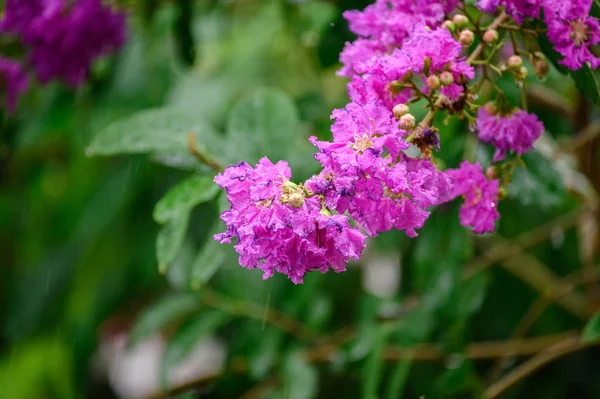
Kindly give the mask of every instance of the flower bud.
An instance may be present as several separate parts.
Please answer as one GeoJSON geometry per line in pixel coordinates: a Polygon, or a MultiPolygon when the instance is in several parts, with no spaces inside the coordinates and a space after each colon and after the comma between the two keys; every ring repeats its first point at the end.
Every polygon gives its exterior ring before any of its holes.
{"type": "Polygon", "coordinates": [[[493,166],[489,166],[486,170],[486,177],[490,180],[494,179],[497,177],[497,173],[498,173],[497,167],[493,166]]]}
{"type": "Polygon", "coordinates": [[[413,73],[412,70],[409,70],[402,76],[400,80],[404,82],[406,82],[411,81],[413,77],[413,73]]]}
{"type": "Polygon", "coordinates": [[[396,120],[400,120],[401,117],[409,113],[409,107],[405,104],[398,104],[393,107],[393,113],[396,120]]]}
{"type": "Polygon", "coordinates": [[[500,186],[498,190],[498,198],[501,200],[507,197],[508,196],[508,192],[505,186],[500,186]]]}
{"type": "Polygon", "coordinates": [[[521,66],[519,69],[517,74],[516,77],[519,80],[524,80],[526,79],[528,75],[528,71],[526,67],[525,66],[521,66]]]}
{"type": "Polygon", "coordinates": [[[517,55],[513,55],[508,58],[507,63],[507,67],[510,69],[517,70],[523,65],[523,61],[521,57],[517,55]]]}
{"type": "Polygon", "coordinates": [[[448,72],[449,71],[445,71],[441,73],[439,77],[442,86],[447,86],[451,85],[454,81],[454,77],[453,77],[452,73],[448,72]]]}
{"type": "Polygon", "coordinates": [[[484,110],[487,114],[491,115],[495,115],[498,111],[498,109],[495,103],[496,102],[490,101],[484,105],[484,110]]]}
{"type": "Polygon", "coordinates": [[[416,125],[416,121],[414,116],[410,114],[405,114],[400,118],[398,127],[402,130],[413,130],[416,125]]]}
{"type": "Polygon", "coordinates": [[[437,90],[440,87],[441,83],[440,78],[436,75],[430,75],[426,80],[426,84],[429,89],[433,91],[437,90]]]}
{"type": "Polygon", "coordinates": [[[471,30],[466,29],[462,31],[461,32],[459,36],[459,40],[463,46],[467,46],[471,45],[474,41],[474,34],[471,30]]]}
{"type": "Polygon", "coordinates": [[[536,75],[539,79],[545,79],[549,72],[550,66],[546,59],[544,58],[536,58],[534,62],[534,71],[536,75]]]}
{"type": "Polygon", "coordinates": [[[498,40],[499,36],[499,35],[497,31],[492,29],[493,30],[488,30],[484,33],[483,38],[484,42],[490,45],[494,43],[498,40]]]}
{"type": "Polygon", "coordinates": [[[456,15],[455,14],[452,20],[452,21],[456,27],[456,28],[460,29],[464,27],[468,24],[469,21],[467,17],[463,15],[459,14],[456,15]]]}
{"type": "Polygon", "coordinates": [[[441,25],[442,29],[445,29],[451,32],[454,32],[456,28],[453,22],[449,20],[445,20],[441,25]]]}
{"type": "Polygon", "coordinates": [[[431,58],[427,56],[424,59],[424,66],[423,68],[425,75],[429,76],[430,72],[431,62],[431,58]]]}

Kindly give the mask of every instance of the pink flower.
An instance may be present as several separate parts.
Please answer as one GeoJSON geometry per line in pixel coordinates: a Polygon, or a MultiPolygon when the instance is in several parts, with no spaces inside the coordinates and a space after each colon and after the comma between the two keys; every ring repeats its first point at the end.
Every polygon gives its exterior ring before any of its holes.
{"type": "Polygon", "coordinates": [[[454,197],[463,196],[465,201],[460,210],[460,221],[463,226],[471,226],[475,233],[493,232],[496,218],[497,220],[500,216],[497,210],[498,200],[499,181],[495,179],[489,181],[487,180],[479,163],[471,164],[467,161],[463,161],[458,169],[451,169],[446,171],[446,174],[454,180],[453,185],[454,189],[453,194],[454,197]]]}
{"type": "Polygon", "coordinates": [[[318,196],[309,194],[302,185],[296,185],[290,182],[291,172],[286,162],[280,161],[273,165],[267,158],[262,158],[254,168],[243,162],[229,167],[215,178],[215,182],[226,190],[231,209],[222,213],[221,218],[225,223],[228,230],[213,237],[222,243],[230,243],[234,237],[237,241],[235,248],[240,255],[239,264],[250,269],[259,268],[263,271],[263,279],[271,277],[275,271],[285,274],[296,284],[302,283],[305,273],[317,270],[325,273],[330,267],[337,272],[343,271],[349,259],[358,259],[364,247],[365,236],[357,229],[350,225],[347,217],[342,215],[332,215],[323,210],[318,196]]]}
{"type": "Polygon", "coordinates": [[[480,108],[478,112],[478,117],[476,123],[479,139],[493,145],[497,148],[494,158],[494,162],[504,158],[507,151],[513,151],[520,155],[527,152],[532,149],[535,141],[540,137],[544,130],[544,124],[540,122],[535,114],[530,114],[523,110],[514,111],[506,114],[497,111],[491,103],[490,104],[480,108]]]}
{"type": "Polygon", "coordinates": [[[26,73],[18,62],[6,58],[0,57],[0,81],[5,94],[5,105],[8,113],[11,114],[15,109],[19,96],[27,90],[28,86],[28,78],[26,73]]]}
{"type": "Polygon", "coordinates": [[[390,51],[401,46],[403,42],[409,35],[414,25],[419,24],[424,24],[431,27],[438,25],[444,19],[444,12],[450,12],[456,6],[457,0],[440,1],[436,0],[376,0],[374,4],[369,5],[362,11],[353,10],[344,12],[344,16],[349,22],[350,30],[361,37],[353,43],[347,43],[345,48],[341,55],[340,60],[344,66],[337,74],[350,77],[356,72],[356,65],[369,59],[376,55],[390,51]]]}
{"type": "Polygon", "coordinates": [[[591,0],[578,0],[580,1],[568,2],[565,1],[549,4],[544,9],[546,22],[548,26],[548,38],[554,45],[555,50],[566,58],[559,61],[562,64],[571,69],[576,70],[582,67],[584,63],[589,62],[593,69],[600,67],[600,58],[596,57],[590,50],[589,47],[600,43],[600,24],[597,19],[588,15],[591,7],[591,0]]]}
{"type": "Polygon", "coordinates": [[[324,168],[321,174],[307,182],[312,190],[323,195],[327,206],[341,213],[347,212],[372,236],[392,229],[405,230],[409,236],[417,236],[416,229],[422,227],[429,214],[427,208],[450,199],[451,188],[449,179],[435,168],[429,160],[421,160],[408,157],[401,152],[409,147],[403,139],[407,132],[398,129],[391,113],[378,103],[371,102],[364,105],[350,103],[344,110],[335,110],[332,116],[336,120],[332,127],[334,142],[317,141],[314,137],[310,140],[319,150],[315,157],[324,168]]]}
{"type": "MultiPolygon", "coordinates": [[[[426,75],[450,72],[454,82],[443,88],[441,92],[452,99],[456,99],[463,92],[463,88],[457,83],[463,79],[474,77],[474,69],[461,57],[462,45],[455,40],[447,30],[440,28],[432,30],[423,25],[418,25],[413,29],[401,48],[397,48],[389,54],[383,54],[372,58],[365,62],[359,62],[355,64],[354,69],[363,76],[353,78],[347,87],[352,101],[359,102],[376,100],[390,109],[398,103],[404,101],[411,96],[411,89],[404,89],[406,81],[412,80],[412,75],[418,75],[423,79],[426,75]]],[[[421,91],[428,92],[429,88],[424,84],[421,91]]]]}
{"type": "Polygon", "coordinates": [[[477,3],[477,7],[486,12],[494,13],[497,8],[501,6],[505,7],[507,13],[520,24],[527,17],[539,18],[542,5],[547,1],[545,0],[479,0],[477,3]]]}

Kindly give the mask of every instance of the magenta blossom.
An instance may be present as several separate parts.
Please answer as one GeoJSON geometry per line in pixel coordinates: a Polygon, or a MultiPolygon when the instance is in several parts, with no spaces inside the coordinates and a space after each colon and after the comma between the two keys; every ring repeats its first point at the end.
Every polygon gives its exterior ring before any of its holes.
{"type": "Polygon", "coordinates": [[[332,127],[333,142],[317,141],[314,137],[310,140],[320,151],[314,156],[324,168],[320,175],[307,182],[311,190],[323,195],[326,205],[340,213],[348,212],[370,235],[375,236],[379,233],[393,229],[404,230],[410,236],[417,236],[416,230],[423,226],[429,214],[428,208],[439,203],[447,201],[451,190],[448,178],[437,170],[429,160],[421,160],[410,158],[401,152],[410,146],[402,140],[408,132],[399,129],[390,111],[377,103],[371,102],[364,105],[350,103],[344,110],[334,110],[332,117],[336,119],[332,127]]]}
{"type": "Polygon", "coordinates": [[[14,112],[19,96],[27,90],[28,86],[28,78],[26,72],[23,70],[22,65],[15,61],[1,57],[0,58],[0,78],[1,86],[4,92],[5,98],[5,105],[9,114],[14,112]]]}
{"type": "Polygon", "coordinates": [[[584,63],[589,62],[593,69],[600,67],[600,59],[590,51],[589,47],[600,43],[600,22],[595,18],[588,15],[591,7],[591,0],[578,0],[571,2],[562,1],[555,5],[550,3],[544,8],[546,22],[548,26],[548,38],[554,45],[555,50],[565,58],[559,61],[559,62],[571,69],[576,70],[582,67],[584,63]]]}
{"type": "Polygon", "coordinates": [[[535,141],[540,137],[544,130],[544,124],[540,122],[535,114],[531,114],[521,109],[510,112],[506,114],[497,111],[492,103],[488,103],[487,105],[479,109],[476,125],[479,133],[478,134],[479,139],[495,146],[497,150],[494,156],[494,161],[504,159],[507,151],[512,151],[520,155],[525,153],[532,149],[535,141]]]}
{"type": "Polygon", "coordinates": [[[344,18],[348,20],[351,31],[361,37],[353,43],[347,43],[345,48],[341,55],[340,60],[344,66],[337,74],[350,77],[356,72],[357,65],[378,55],[392,50],[401,46],[403,42],[409,35],[414,25],[423,24],[432,27],[439,25],[443,19],[445,12],[449,12],[456,6],[457,0],[440,1],[436,0],[376,0],[374,4],[369,5],[362,11],[353,10],[344,12],[344,18]]]}
{"type": "Polygon", "coordinates": [[[503,6],[508,14],[519,23],[523,22],[526,17],[540,18],[539,17],[542,5],[547,1],[545,0],[479,0],[477,3],[477,7],[486,12],[494,13],[497,8],[503,6]]]}
{"type": "Polygon", "coordinates": [[[501,214],[497,211],[498,203],[499,182],[497,179],[487,180],[479,163],[471,164],[467,161],[463,161],[458,169],[450,169],[445,173],[453,179],[453,197],[463,196],[464,202],[460,210],[460,221],[463,226],[471,226],[475,233],[493,232],[495,227],[495,220],[499,218],[501,214]]]}
{"type": "Polygon", "coordinates": [[[123,45],[125,38],[125,15],[120,12],[114,12],[110,6],[103,4],[102,0],[80,0],[74,1],[60,0],[30,1],[8,0],[5,15],[0,27],[3,31],[18,35],[29,51],[28,59],[41,82],[46,83],[53,79],[59,79],[72,86],[78,86],[84,81],[94,60],[117,50],[123,45]]]}
{"type": "Polygon", "coordinates": [[[215,178],[215,182],[226,190],[231,209],[222,213],[221,218],[225,223],[228,230],[213,237],[222,243],[230,243],[234,237],[237,241],[235,248],[239,255],[239,264],[250,269],[257,268],[262,269],[264,279],[271,277],[276,271],[286,275],[296,284],[302,283],[305,273],[317,270],[325,273],[330,267],[337,272],[344,271],[349,259],[358,259],[364,247],[365,236],[357,229],[350,225],[347,217],[342,215],[332,215],[322,207],[318,196],[310,194],[304,186],[290,183],[291,172],[287,163],[283,161],[273,164],[266,158],[262,158],[254,168],[243,162],[229,167],[215,178]]]}

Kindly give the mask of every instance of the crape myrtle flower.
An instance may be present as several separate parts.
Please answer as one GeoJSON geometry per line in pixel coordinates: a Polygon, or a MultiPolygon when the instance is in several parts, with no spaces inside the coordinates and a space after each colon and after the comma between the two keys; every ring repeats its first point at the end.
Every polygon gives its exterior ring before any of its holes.
{"type": "Polygon", "coordinates": [[[501,99],[498,101],[488,103],[479,109],[476,124],[479,140],[495,145],[496,149],[494,156],[494,162],[504,159],[508,151],[514,152],[520,155],[525,153],[532,149],[535,141],[540,137],[544,130],[544,126],[542,122],[538,120],[537,116],[521,109],[512,107],[506,100],[501,99]]]}
{"type": "Polygon", "coordinates": [[[480,0],[476,3],[477,7],[483,11],[493,14],[498,7],[504,7],[508,15],[510,15],[515,21],[519,23],[523,22],[526,17],[539,18],[541,9],[544,4],[548,2],[547,0],[480,0]]]}
{"type": "Polygon", "coordinates": [[[21,64],[16,61],[2,57],[0,57],[0,87],[4,93],[4,104],[9,114],[14,112],[18,99],[28,88],[28,77],[21,64]]]}
{"type": "MultiPolygon", "coordinates": [[[[424,25],[419,25],[414,27],[403,46],[394,50],[388,54],[383,54],[366,62],[358,64],[356,69],[362,76],[354,76],[348,85],[349,96],[354,102],[361,103],[368,101],[378,101],[389,109],[399,103],[403,102],[411,96],[412,79],[416,75],[425,80],[425,76],[443,76],[445,85],[440,88],[440,93],[453,100],[457,99],[464,90],[458,83],[465,78],[474,78],[474,69],[461,57],[462,45],[454,39],[450,32],[443,28],[431,29],[424,25]]],[[[431,89],[425,84],[421,90],[428,93],[431,89]]]]}
{"type": "Polygon", "coordinates": [[[554,45],[554,49],[564,57],[559,63],[573,70],[580,69],[587,61],[594,70],[600,66],[600,58],[596,56],[590,51],[590,46],[600,43],[600,25],[598,19],[589,16],[592,0],[556,1],[547,0],[544,10],[544,17],[548,27],[548,38],[554,45]]]}
{"type": "Polygon", "coordinates": [[[358,259],[364,247],[365,236],[358,229],[351,226],[347,217],[339,214],[333,215],[324,207],[318,195],[312,195],[305,186],[290,183],[291,171],[285,161],[280,161],[275,164],[263,157],[254,168],[244,162],[230,166],[215,178],[215,182],[225,190],[231,206],[229,210],[222,213],[221,217],[228,229],[214,238],[222,243],[231,243],[232,239],[236,239],[235,249],[239,254],[240,265],[249,269],[258,268],[262,270],[264,279],[271,277],[275,271],[286,275],[296,284],[302,283],[305,273],[317,270],[324,273],[331,268],[337,272],[344,271],[349,259],[358,259]]]}
{"type": "Polygon", "coordinates": [[[416,229],[421,228],[429,215],[427,208],[450,199],[451,188],[449,179],[435,168],[428,159],[414,159],[402,154],[409,146],[403,139],[407,133],[396,126],[392,113],[376,102],[370,102],[364,105],[350,103],[344,110],[335,110],[331,116],[336,120],[332,126],[333,142],[318,141],[313,137],[310,141],[320,150],[314,157],[323,167],[323,171],[311,180],[312,187],[322,195],[327,206],[341,213],[347,212],[372,236],[393,229],[403,230],[410,236],[417,236],[416,229]]]}
{"type": "Polygon", "coordinates": [[[494,232],[495,220],[499,218],[500,214],[497,210],[499,194],[499,182],[497,179],[487,180],[479,163],[471,164],[467,161],[463,161],[458,169],[450,169],[446,171],[446,174],[453,179],[453,197],[463,196],[464,202],[460,209],[460,223],[466,227],[472,227],[474,233],[494,232]]]}
{"type": "Polygon", "coordinates": [[[436,0],[376,0],[374,4],[369,5],[362,11],[353,10],[344,12],[343,16],[349,23],[350,30],[360,37],[352,43],[347,42],[340,56],[340,60],[344,67],[337,73],[341,76],[352,77],[356,72],[356,65],[367,61],[373,57],[387,52],[401,46],[403,42],[409,35],[413,26],[417,24],[424,24],[430,27],[438,26],[444,18],[445,13],[451,12],[456,6],[457,0],[440,1],[436,0]]]}
{"type": "Polygon", "coordinates": [[[14,0],[7,0],[6,9],[3,19],[0,23],[0,30],[5,33],[16,35],[24,44],[28,52],[27,60],[41,82],[46,83],[54,79],[61,80],[74,87],[79,86],[86,79],[92,62],[96,59],[116,51],[122,46],[125,40],[125,15],[121,12],[115,12],[110,5],[106,5],[100,0],[79,0],[75,1],[59,0],[36,0],[32,1],[14,0]]]}

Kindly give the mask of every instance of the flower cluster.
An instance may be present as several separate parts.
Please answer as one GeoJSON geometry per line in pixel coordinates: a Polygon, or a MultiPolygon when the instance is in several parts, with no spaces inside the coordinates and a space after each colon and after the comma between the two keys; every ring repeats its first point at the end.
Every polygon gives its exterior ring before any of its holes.
{"type": "MultiPolygon", "coordinates": [[[[19,69],[18,76],[26,76],[29,70],[33,71],[39,81],[43,84],[55,79],[74,87],[83,83],[89,72],[92,62],[99,57],[109,54],[119,49],[125,41],[125,13],[115,11],[100,0],[33,0],[29,1],[15,0],[7,0],[5,13],[0,24],[0,34],[19,41],[26,52],[23,61],[7,60],[12,66],[12,73],[15,74],[14,67],[19,69]]],[[[17,98],[26,88],[21,79],[20,83],[6,89],[8,111],[13,109],[17,98]]],[[[0,68],[5,79],[10,79],[10,73],[4,68],[0,68]]]]}
{"type": "Polygon", "coordinates": [[[323,169],[300,186],[289,182],[291,172],[284,161],[274,165],[264,158],[254,169],[244,163],[227,168],[215,181],[227,191],[232,209],[222,215],[228,230],[214,237],[224,243],[235,239],[242,266],[263,269],[265,279],[276,271],[286,274],[297,284],[308,271],[343,270],[347,260],[359,258],[367,234],[374,237],[385,231],[400,230],[413,238],[428,219],[432,207],[461,197],[460,222],[475,233],[493,232],[499,216],[498,205],[522,154],[530,150],[545,128],[537,116],[509,103],[493,80],[491,72],[512,74],[523,91],[528,70],[519,54],[527,53],[538,77],[547,74],[549,66],[543,54],[535,48],[524,51],[517,47],[528,43],[515,40],[514,33],[538,35],[538,30],[518,26],[527,19],[544,17],[549,39],[565,58],[562,63],[572,69],[580,68],[585,63],[598,67],[598,60],[588,48],[600,41],[597,19],[589,16],[591,0],[478,0],[477,5],[481,10],[495,15],[491,23],[467,14],[452,14],[458,3],[452,0],[377,0],[362,11],[349,11],[344,14],[352,31],[360,37],[345,46],[340,58],[343,67],[337,74],[350,78],[347,86],[350,103],[332,112],[331,141],[309,138],[318,151],[314,156],[323,169]],[[477,129],[479,139],[496,147],[493,163],[485,174],[480,163],[462,162],[457,169],[440,170],[433,153],[442,149],[435,121],[442,110],[467,121],[477,129]],[[496,93],[496,100],[483,105],[475,103],[486,84],[496,93]],[[430,109],[419,123],[410,111],[419,102],[430,109]],[[502,51],[503,35],[510,31],[512,52],[502,51]]]}
{"type": "Polygon", "coordinates": [[[527,152],[533,148],[533,144],[543,133],[544,127],[535,114],[526,113],[526,111],[515,108],[507,112],[503,112],[493,103],[489,103],[479,109],[477,121],[476,125],[479,133],[479,140],[493,144],[497,149],[493,159],[496,161],[504,159],[507,151],[513,151],[520,155],[527,152]]]}
{"type": "Polygon", "coordinates": [[[340,56],[340,60],[344,66],[337,74],[349,77],[356,73],[356,67],[376,56],[386,53],[401,45],[404,40],[409,36],[412,26],[419,24],[425,24],[431,27],[438,25],[443,19],[445,12],[449,12],[457,5],[455,0],[442,1],[418,0],[376,0],[374,4],[368,6],[362,11],[346,11],[343,16],[349,21],[350,30],[360,37],[352,43],[347,43],[340,56]]]}
{"type": "Polygon", "coordinates": [[[453,197],[461,196],[464,197],[464,203],[461,207],[460,212],[460,221],[463,226],[471,226],[475,233],[493,232],[495,222],[500,216],[497,210],[499,195],[499,182],[497,179],[487,180],[479,163],[471,164],[467,161],[463,161],[459,168],[454,170],[448,170],[447,173],[454,181],[453,197]]]}
{"type": "Polygon", "coordinates": [[[263,279],[272,276],[275,271],[285,274],[296,284],[301,283],[305,273],[315,270],[326,272],[330,267],[337,272],[343,271],[349,259],[358,259],[364,247],[365,236],[357,229],[351,226],[347,217],[342,215],[332,215],[323,208],[318,197],[314,195],[305,187],[290,182],[291,172],[286,162],[271,163],[267,158],[262,158],[254,169],[245,162],[229,167],[214,179],[225,190],[232,208],[220,216],[227,226],[227,231],[214,237],[222,243],[230,243],[234,236],[237,240],[235,247],[240,256],[240,265],[249,268],[259,268],[264,272],[263,279]]]}
{"type": "Polygon", "coordinates": [[[590,51],[590,47],[600,43],[600,24],[598,19],[589,15],[594,0],[478,0],[478,7],[484,11],[493,12],[499,7],[504,7],[509,15],[518,23],[523,22],[527,17],[534,18],[540,18],[543,10],[544,20],[548,28],[547,36],[554,46],[555,50],[564,57],[560,63],[573,70],[579,69],[588,61],[593,68],[600,66],[600,58],[596,56],[590,51]]]}

